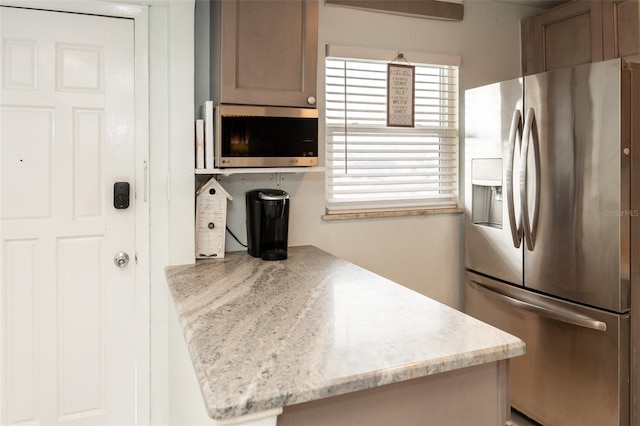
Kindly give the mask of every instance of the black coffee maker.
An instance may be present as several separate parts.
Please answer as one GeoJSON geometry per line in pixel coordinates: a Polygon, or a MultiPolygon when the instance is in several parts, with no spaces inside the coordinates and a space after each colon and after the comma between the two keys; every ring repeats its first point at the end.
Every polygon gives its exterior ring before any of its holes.
{"type": "Polygon", "coordinates": [[[246,220],[248,253],[254,257],[260,257],[264,260],[282,260],[287,258],[289,209],[290,197],[287,192],[276,189],[259,189],[246,192],[246,220]]]}

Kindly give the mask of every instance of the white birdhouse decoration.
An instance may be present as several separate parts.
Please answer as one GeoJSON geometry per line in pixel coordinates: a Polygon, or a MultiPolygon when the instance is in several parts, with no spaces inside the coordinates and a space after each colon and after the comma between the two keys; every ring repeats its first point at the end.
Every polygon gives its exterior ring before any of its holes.
{"type": "Polygon", "coordinates": [[[225,252],[226,221],[227,213],[227,201],[233,199],[230,195],[219,183],[215,178],[211,179],[199,187],[196,193],[196,233],[195,237],[196,249],[195,254],[197,259],[212,258],[224,258],[225,252]]]}

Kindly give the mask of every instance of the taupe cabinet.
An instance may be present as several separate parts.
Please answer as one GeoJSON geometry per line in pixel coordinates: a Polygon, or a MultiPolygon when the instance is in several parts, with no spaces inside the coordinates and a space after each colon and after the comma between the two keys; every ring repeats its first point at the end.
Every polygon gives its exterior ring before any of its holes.
{"type": "Polygon", "coordinates": [[[639,0],[575,0],[538,15],[523,19],[521,24],[522,50],[522,71],[524,75],[620,57],[640,61],[640,35],[639,0]]]}
{"type": "Polygon", "coordinates": [[[611,59],[619,57],[632,59],[636,61],[640,61],[640,15],[639,11],[640,5],[640,0],[619,0],[615,1],[602,1],[603,13],[603,43],[604,59],[611,59]]]}
{"type": "Polygon", "coordinates": [[[210,26],[211,38],[211,93],[214,103],[282,106],[315,108],[317,72],[317,21],[318,7],[317,0],[283,0],[277,1],[233,0],[212,1],[210,26]]]}

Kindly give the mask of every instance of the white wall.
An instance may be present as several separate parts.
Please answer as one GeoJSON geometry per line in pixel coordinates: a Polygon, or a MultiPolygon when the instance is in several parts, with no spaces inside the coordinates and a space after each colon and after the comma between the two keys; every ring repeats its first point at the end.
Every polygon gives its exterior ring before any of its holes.
{"type": "Polygon", "coordinates": [[[149,4],[150,153],[149,182],[151,212],[150,219],[151,248],[150,313],[150,382],[151,386],[150,421],[151,425],[186,424],[211,424],[204,411],[204,406],[170,298],[163,270],[167,265],[193,263],[193,146],[194,28],[194,0],[125,0],[131,2],[149,4]],[[196,414],[190,417],[191,410],[196,414]]]}
{"type": "MultiPolygon", "coordinates": [[[[300,175],[289,179],[288,186],[295,189],[292,204],[292,244],[310,243],[352,261],[397,282],[456,308],[462,308],[463,232],[463,215],[447,215],[333,222],[323,222],[318,218],[324,209],[322,176],[300,175]],[[304,196],[305,203],[297,203],[304,196]]],[[[464,109],[463,93],[466,88],[515,77],[520,74],[519,39],[519,22],[521,17],[531,14],[537,10],[501,3],[475,0],[464,2],[464,19],[460,22],[449,22],[397,16],[333,7],[320,6],[319,37],[321,46],[327,44],[348,45],[398,50],[460,55],[462,59],[460,72],[461,116],[464,109]]],[[[324,74],[320,57],[318,105],[323,105],[324,74]]],[[[461,120],[461,136],[463,133],[463,120],[461,120]]]]}
{"type": "MultiPolygon", "coordinates": [[[[459,215],[442,215],[324,222],[320,217],[324,212],[324,173],[303,174],[263,175],[224,176],[220,181],[235,198],[229,207],[228,225],[244,241],[244,191],[261,187],[281,187],[292,195],[290,218],[290,245],[312,244],[458,309],[462,306],[463,232],[463,217],[459,215]]],[[[448,22],[406,17],[327,6],[319,0],[319,51],[322,55],[326,44],[345,45],[460,55],[462,59],[460,74],[461,95],[467,88],[519,76],[519,21],[521,17],[536,13],[536,9],[485,0],[465,1],[465,19],[460,22],[448,22]]],[[[168,231],[152,230],[154,240],[163,242],[163,248],[159,249],[159,258],[172,263],[188,263],[192,257],[193,204],[189,199],[194,191],[193,182],[187,178],[185,152],[192,153],[192,124],[171,116],[172,127],[168,150],[156,157],[168,162],[173,175],[170,188],[172,197],[167,208],[156,215],[159,221],[168,223],[168,231]]],[[[176,325],[174,310],[169,305],[167,312],[170,332],[168,336],[170,373],[168,386],[170,390],[168,415],[164,403],[167,393],[157,392],[151,406],[159,410],[152,424],[178,424],[191,425],[208,423],[182,337],[176,325]]],[[[168,44],[180,32],[193,33],[193,29],[180,11],[170,9],[166,18],[170,33],[168,44]],[[174,13],[181,19],[171,20],[174,13]]],[[[186,70],[169,66],[168,84],[185,88],[184,82],[179,82],[180,76],[191,79],[186,70]]],[[[207,80],[196,74],[195,106],[206,98],[207,80]]],[[[319,57],[318,105],[324,105],[324,59],[319,57]]],[[[172,100],[159,108],[192,110],[184,95],[178,105],[172,100]]],[[[227,250],[241,250],[240,246],[227,236],[227,250]]],[[[182,39],[182,44],[171,45],[168,50],[188,48],[188,42],[182,39]]],[[[162,346],[164,329],[152,333],[162,346]]],[[[160,385],[164,385],[160,365],[155,370],[160,385]]],[[[182,52],[176,58],[169,56],[170,63],[189,54],[182,52]]],[[[161,319],[155,324],[164,327],[168,324],[161,319]]],[[[153,357],[163,348],[154,347],[153,357]]],[[[163,147],[155,147],[152,140],[152,152],[163,147]]]]}

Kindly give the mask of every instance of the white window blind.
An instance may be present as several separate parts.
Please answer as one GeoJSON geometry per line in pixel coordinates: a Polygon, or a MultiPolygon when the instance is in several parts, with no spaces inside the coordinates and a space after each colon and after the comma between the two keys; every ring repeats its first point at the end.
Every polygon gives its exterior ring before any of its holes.
{"type": "Polygon", "coordinates": [[[386,127],[387,62],[345,58],[327,57],[326,62],[326,138],[327,145],[326,173],[327,213],[334,213],[456,207],[458,202],[458,67],[449,65],[429,65],[412,63],[415,67],[415,128],[386,127]]]}

